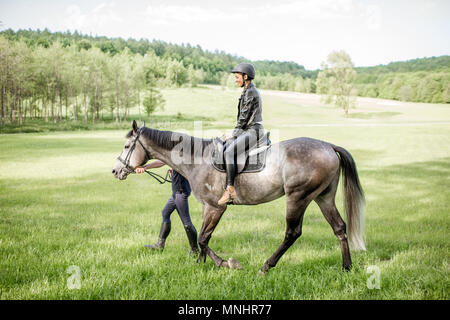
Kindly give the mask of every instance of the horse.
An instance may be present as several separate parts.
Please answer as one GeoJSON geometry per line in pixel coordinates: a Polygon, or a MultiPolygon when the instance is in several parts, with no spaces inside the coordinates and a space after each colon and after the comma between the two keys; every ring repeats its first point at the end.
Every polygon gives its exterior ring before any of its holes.
{"type": "MultiPolygon", "coordinates": [[[[257,273],[264,275],[276,265],[282,256],[302,234],[302,224],[305,210],[312,201],[316,202],[340,243],[343,270],[349,271],[352,266],[350,250],[366,250],[364,240],[364,217],[365,201],[355,162],[351,154],[345,149],[327,142],[311,138],[301,137],[275,143],[267,150],[265,167],[258,173],[241,173],[235,178],[236,194],[235,205],[255,205],[271,201],[286,195],[286,227],[284,239],[276,251],[267,259],[257,273]],[[334,202],[341,173],[343,177],[344,193],[344,206],[347,223],[342,218],[334,202]]],[[[233,269],[241,269],[240,263],[232,258],[225,260],[216,254],[208,245],[212,235],[228,205],[220,206],[216,203],[224,191],[225,173],[215,170],[209,156],[214,147],[213,139],[203,139],[172,131],[163,131],[142,126],[138,128],[137,121],[133,121],[132,128],[126,136],[127,141],[112,170],[113,175],[120,180],[126,179],[128,175],[134,173],[134,169],[152,159],[159,159],[186,177],[197,200],[201,202],[203,209],[202,225],[198,239],[200,250],[197,262],[205,262],[208,255],[217,266],[233,269]]]]}

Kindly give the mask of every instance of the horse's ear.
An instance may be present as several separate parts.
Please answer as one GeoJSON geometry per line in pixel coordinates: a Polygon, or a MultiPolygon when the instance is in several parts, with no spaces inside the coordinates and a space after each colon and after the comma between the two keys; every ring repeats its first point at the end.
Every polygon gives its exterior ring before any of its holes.
{"type": "Polygon", "coordinates": [[[143,121],[143,123],[141,127],[142,128],[146,127],[145,126],[145,121],[143,121]]]}
{"type": "Polygon", "coordinates": [[[138,129],[137,122],[134,120],[133,119],[132,128],[133,132],[136,133],[138,129]]]}

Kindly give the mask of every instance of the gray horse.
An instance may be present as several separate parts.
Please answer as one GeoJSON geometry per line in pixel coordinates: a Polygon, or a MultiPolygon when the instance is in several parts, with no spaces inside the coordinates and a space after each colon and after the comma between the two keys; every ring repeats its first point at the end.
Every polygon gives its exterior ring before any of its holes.
{"type": "MultiPolygon", "coordinates": [[[[254,205],[271,201],[286,194],[286,228],[284,240],[279,247],[260,269],[259,273],[264,274],[271,268],[275,267],[280,258],[302,233],[302,224],[304,212],[313,199],[318,205],[340,242],[344,269],[348,271],[352,267],[349,245],[355,250],[366,250],[363,238],[364,220],[364,196],[354,161],[349,152],[342,148],[326,142],[309,138],[296,138],[273,144],[267,151],[265,168],[257,173],[242,173],[237,176],[235,182],[237,197],[233,204],[242,205],[254,205]],[[344,178],[345,209],[347,224],[342,219],[335,205],[335,198],[341,170],[344,178]]],[[[213,140],[196,138],[185,134],[168,131],[162,131],[145,127],[138,128],[137,123],[133,120],[132,129],[128,134],[124,148],[112,171],[116,178],[123,180],[139,166],[154,158],[164,162],[187,178],[195,196],[203,204],[203,221],[198,241],[201,251],[197,261],[205,261],[207,255],[219,266],[235,269],[241,269],[239,262],[232,258],[225,260],[220,257],[208,246],[211,236],[227,207],[216,204],[224,191],[225,173],[217,171],[210,162],[210,155],[214,145],[213,140]]]]}

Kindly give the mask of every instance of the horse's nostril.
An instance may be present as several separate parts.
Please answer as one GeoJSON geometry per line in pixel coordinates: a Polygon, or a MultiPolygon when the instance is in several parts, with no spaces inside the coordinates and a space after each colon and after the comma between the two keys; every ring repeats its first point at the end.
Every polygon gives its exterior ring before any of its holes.
{"type": "Polygon", "coordinates": [[[114,170],[113,168],[112,173],[115,174],[116,172],[115,168],[114,170]]]}

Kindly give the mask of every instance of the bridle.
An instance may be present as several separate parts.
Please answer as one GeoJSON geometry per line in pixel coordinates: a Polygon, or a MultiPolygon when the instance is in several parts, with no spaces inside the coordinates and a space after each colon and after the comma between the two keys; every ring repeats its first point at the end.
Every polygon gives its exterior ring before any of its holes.
{"type": "MultiPolygon", "coordinates": [[[[123,171],[124,170],[125,170],[127,174],[131,174],[135,173],[135,169],[136,167],[131,166],[130,163],[131,156],[136,146],[136,143],[139,142],[139,143],[145,152],[147,158],[144,162],[144,163],[152,159],[154,159],[153,158],[150,153],[145,147],[142,143],[139,138],[141,133],[142,128],[139,128],[136,133],[136,137],[132,144],[129,148],[129,150],[124,160],[120,155],[117,159],[124,165],[123,171]]],[[[168,179],[169,173],[169,169],[167,172],[165,177],[163,177],[158,174],[146,170],[144,171],[156,180],[161,184],[162,184],[166,182],[172,183],[171,179],[168,179]]]]}
{"type": "Polygon", "coordinates": [[[139,142],[139,143],[145,152],[147,159],[143,162],[147,162],[147,161],[152,159],[153,158],[150,153],[145,147],[142,143],[139,138],[141,133],[141,129],[140,127],[137,131],[135,140],[134,140],[132,145],[129,148],[129,150],[124,160],[120,155],[117,159],[124,165],[124,169],[128,174],[133,173],[135,173],[135,167],[131,166],[130,163],[131,156],[136,146],[136,143],[139,142]]]}

